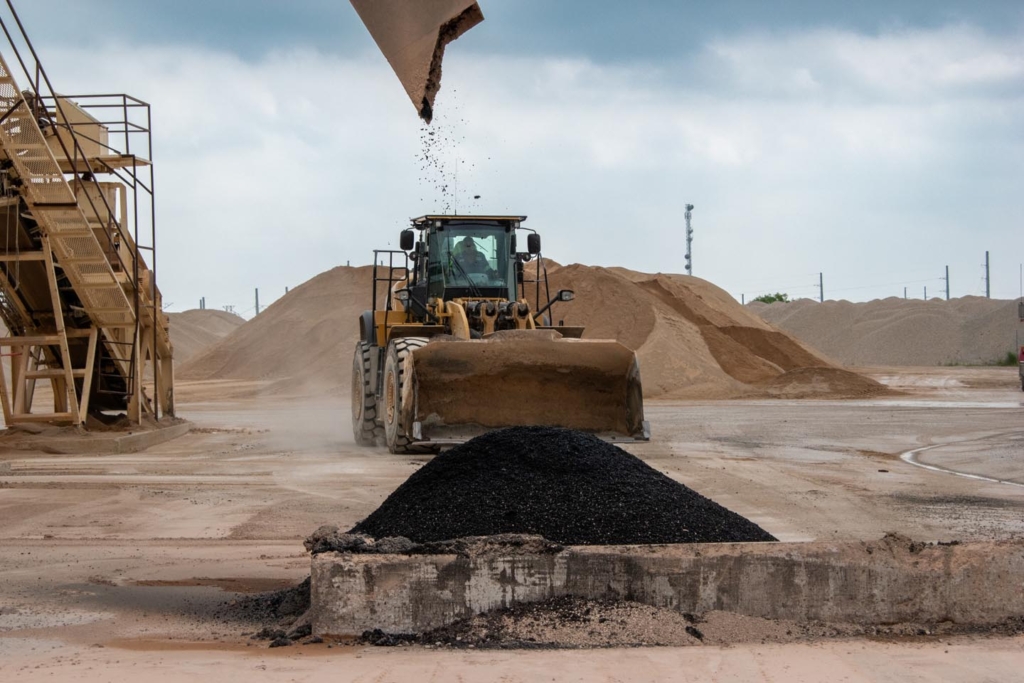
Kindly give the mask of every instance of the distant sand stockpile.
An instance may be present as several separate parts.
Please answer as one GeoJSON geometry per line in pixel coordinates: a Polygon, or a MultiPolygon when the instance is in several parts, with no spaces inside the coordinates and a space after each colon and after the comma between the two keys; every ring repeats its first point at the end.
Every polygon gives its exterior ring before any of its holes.
{"type": "Polygon", "coordinates": [[[350,377],[352,348],[358,337],[358,317],[371,306],[372,266],[356,267],[341,266],[322,273],[292,290],[217,344],[180,367],[176,377],[183,379],[294,380],[308,383],[343,386],[347,392],[350,377]]]}
{"type": "MultiPolygon", "coordinates": [[[[620,269],[573,265],[561,267],[552,263],[548,268],[552,293],[561,288],[574,289],[577,300],[556,306],[556,322],[586,326],[586,339],[616,339],[638,352],[646,397],[715,398],[742,396],[866,396],[887,391],[872,380],[838,369],[821,355],[760,319],[716,286],[697,278],[677,275],[651,275],[620,269]]],[[[358,316],[370,307],[371,267],[337,267],[304,283],[207,351],[182,366],[177,376],[183,379],[283,380],[282,388],[297,383],[332,386],[347,392],[350,375],[352,346],[358,338],[358,316]]],[[[534,302],[532,286],[527,297],[534,302]]]]}
{"type": "Polygon", "coordinates": [[[998,300],[969,296],[948,301],[937,299],[927,301],[890,298],[862,303],[843,301],[818,302],[806,299],[788,303],[765,304],[757,302],[748,305],[749,310],[838,361],[851,366],[889,365],[914,366],[934,366],[946,364],[988,364],[1003,358],[1009,350],[1013,352],[1018,313],[1016,301],[998,300]]]}
{"type": "Polygon", "coordinates": [[[856,397],[886,392],[884,388],[872,380],[835,368],[832,362],[749,312],[719,287],[699,278],[670,274],[646,274],[619,268],[604,268],[572,265],[548,270],[552,289],[567,288],[576,291],[576,300],[560,307],[555,315],[569,324],[585,324],[588,338],[614,338],[638,352],[645,394],[650,397],[685,398],[717,398],[748,395],[856,397]],[[794,382],[800,391],[792,391],[794,382]]]}
{"type": "Polygon", "coordinates": [[[167,314],[170,321],[170,336],[173,347],[175,364],[180,365],[219,341],[245,323],[244,318],[225,311],[192,309],[182,312],[167,314]]]}

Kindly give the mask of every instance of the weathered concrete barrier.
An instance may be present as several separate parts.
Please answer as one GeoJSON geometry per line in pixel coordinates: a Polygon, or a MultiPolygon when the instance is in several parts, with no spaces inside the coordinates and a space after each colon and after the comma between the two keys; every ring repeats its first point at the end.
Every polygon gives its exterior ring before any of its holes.
{"type": "Polygon", "coordinates": [[[696,614],[718,610],[762,618],[871,625],[946,622],[983,626],[1024,615],[1024,542],[987,542],[937,546],[912,543],[908,540],[891,536],[876,542],[824,543],[697,544],[693,545],[574,547],[553,554],[417,555],[371,555],[324,553],[312,557],[312,613],[314,634],[352,637],[372,628],[394,633],[417,633],[492,609],[568,595],[588,599],[624,599],[696,614]]]}
{"type": "Polygon", "coordinates": [[[81,434],[66,435],[62,433],[55,436],[27,433],[23,435],[12,435],[1,442],[0,447],[13,451],[40,451],[45,453],[64,455],[103,454],[118,454],[137,453],[187,434],[194,426],[191,422],[182,420],[171,423],[167,423],[126,434],[114,432],[102,433],[92,432],[81,434]]]}

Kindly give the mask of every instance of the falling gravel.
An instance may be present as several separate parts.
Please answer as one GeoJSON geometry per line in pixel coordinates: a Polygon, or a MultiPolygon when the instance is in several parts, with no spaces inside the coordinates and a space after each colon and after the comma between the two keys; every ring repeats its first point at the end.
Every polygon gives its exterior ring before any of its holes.
{"type": "Polygon", "coordinates": [[[517,427],[487,433],[442,454],[416,472],[351,532],[379,538],[404,537],[421,544],[463,537],[514,533],[535,534],[559,543],[577,545],[777,541],[757,525],[666,476],[621,449],[584,432],[542,427],[517,427]]]}

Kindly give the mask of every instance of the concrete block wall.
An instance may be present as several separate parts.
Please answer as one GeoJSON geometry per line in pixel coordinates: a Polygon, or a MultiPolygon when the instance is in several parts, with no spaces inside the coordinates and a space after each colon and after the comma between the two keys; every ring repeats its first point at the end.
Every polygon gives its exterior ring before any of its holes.
{"type": "Polygon", "coordinates": [[[312,559],[312,600],[314,633],[350,637],[375,628],[396,634],[421,632],[492,609],[568,595],[592,599],[624,599],[690,613],[720,610],[763,618],[872,625],[951,622],[968,625],[985,625],[1024,615],[1024,542],[975,543],[947,546],[925,546],[900,539],[884,539],[878,542],[828,543],[713,544],[621,547],[574,547],[555,554],[422,555],[417,556],[323,553],[312,559]]]}

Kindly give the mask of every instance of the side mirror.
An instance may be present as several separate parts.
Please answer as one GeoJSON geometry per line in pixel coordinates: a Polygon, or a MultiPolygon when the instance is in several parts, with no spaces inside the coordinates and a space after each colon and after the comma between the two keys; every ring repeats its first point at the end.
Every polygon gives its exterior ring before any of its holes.
{"type": "Polygon", "coordinates": [[[528,252],[532,255],[538,255],[541,251],[541,239],[539,234],[533,233],[528,234],[528,252]]]}
{"type": "Polygon", "coordinates": [[[517,252],[517,242],[516,235],[513,233],[510,237],[510,254],[515,255],[517,252]]]}
{"type": "Polygon", "coordinates": [[[400,237],[400,248],[404,251],[409,251],[413,249],[415,245],[415,236],[414,231],[410,229],[406,229],[401,232],[400,237]]]}

